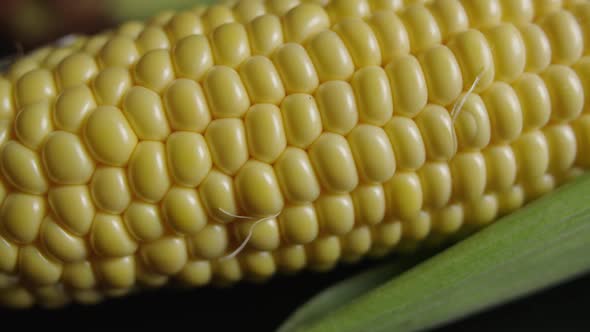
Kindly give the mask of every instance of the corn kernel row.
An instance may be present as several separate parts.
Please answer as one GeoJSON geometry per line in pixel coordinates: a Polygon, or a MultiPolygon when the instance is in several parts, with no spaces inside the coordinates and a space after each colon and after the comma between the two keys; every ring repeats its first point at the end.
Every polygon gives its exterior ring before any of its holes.
{"type": "Polygon", "coordinates": [[[235,282],[244,278],[263,281],[277,271],[294,272],[306,268],[329,270],[340,260],[353,262],[367,255],[381,256],[395,249],[408,250],[483,226],[589,168],[590,118],[586,111],[590,64],[587,21],[590,5],[581,1],[471,1],[467,0],[401,1],[336,0],[327,3],[271,0],[233,2],[176,13],[166,12],[145,23],[130,22],[102,35],[72,39],[67,46],[44,48],[18,60],[0,79],[0,162],[2,190],[0,213],[0,303],[17,307],[38,303],[52,308],[73,300],[91,304],[107,296],[123,296],[138,286],[159,288],[171,279],[191,285],[235,282]],[[223,258],[245,241],[252,230],[247,247],[234,258],[223,258]],[[462,97],[466,101],[454,120],[450,111],[462,97]],[[278,215],[261,221],[237,219],[236,214],[256,218],[278,215]],[[464,94],[478,78],[474,93],[464,94]]]}

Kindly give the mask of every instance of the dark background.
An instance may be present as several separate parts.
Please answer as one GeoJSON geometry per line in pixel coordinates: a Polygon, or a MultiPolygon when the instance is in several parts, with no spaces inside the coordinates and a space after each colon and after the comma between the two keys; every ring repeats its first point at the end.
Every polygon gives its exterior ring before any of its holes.
{"type": "MultiPolygon", "coordinates": [[[[61,331],[72,330],[129,330],[142,329],[180,332],[205,331],[272,331],[297,307],[328,286],[373,264],[364,263],[353,267],[342,267],[335,271],[321,274],[307,273],[290,277],[278,277],[263,285],[241,284],[229,289],[208,288],[182,291],[165,289],[108,301],[94,306],[73,305],[61,310],[42,310],[10,311],[0,308],[0,323],[4,330],[21,331],[37,328],[61,331]]],[[[470,317],[437,329],[441,331],[590,331],[590,275],[588,275],[528,297],[470,317]]],[[[17,53],[20,47],[29,49],[71,31],[91,33],[113,23],[97,0],[0,0],[0,57],[17,53]],[[36,10],[49,10],[44,14],[37,12],[36,29],[28,29],[25,20],[32,16],[18,12],[24,3],[37,5],[36,10]],[[86,4],[76,6],[78,2],[86,4]]]]}

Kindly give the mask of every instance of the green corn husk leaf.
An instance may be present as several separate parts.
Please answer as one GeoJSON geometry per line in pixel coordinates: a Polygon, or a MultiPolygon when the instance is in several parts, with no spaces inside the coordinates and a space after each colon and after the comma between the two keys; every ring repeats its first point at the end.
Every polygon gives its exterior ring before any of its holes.
{"type": "Polygon", "coordinates": [[[584,175],[574,181],[535,201],[427,260],[392,278],[409,263],[394,262],[352,278],[324,291],[296,311],[280,328],[279,332],[310,331],[412,331],[428,329],[525,295],[570,279],[590,270],[590,175],[584,175]]]}

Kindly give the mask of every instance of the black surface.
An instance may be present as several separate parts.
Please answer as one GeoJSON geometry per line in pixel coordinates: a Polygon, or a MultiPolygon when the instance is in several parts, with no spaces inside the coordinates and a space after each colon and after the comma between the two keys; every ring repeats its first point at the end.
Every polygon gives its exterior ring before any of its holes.
{"type": "MultiPolygon", "coordinates": [[[[18,327],[18,331],[25,331],[32,327],[61,331],[78,329],[107,331],[114,330],[140,331],[153,330],[181,332],[204,331],[272,331],[293,310],[317,292],[331,284],[366,267],[370,263],[365,263],[360,266],[343,268],[331,273],[307,273],[297,276],[275,278],[265,285],[243,284],[228,289],[210,288],[185,291],[162,290],[120,299],[111,300],[95,306],[70,306],[65,309],[48,311],[37,309],[22,311],[8,311],[0,309],[0,322],[2,327],[11,326],[18,327]]],[[[585,276],[573,281],[538,294],[462,320],[437,330],[439,331],[590,331],[588,312],[590,305],[590,276],[585,276]]]]}

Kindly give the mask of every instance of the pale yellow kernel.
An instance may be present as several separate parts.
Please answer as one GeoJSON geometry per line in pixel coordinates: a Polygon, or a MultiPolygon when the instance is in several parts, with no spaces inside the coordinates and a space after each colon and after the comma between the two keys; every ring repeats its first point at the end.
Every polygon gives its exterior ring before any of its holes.
{"type": "Polygon", "coordinates": [[[378,41],[381,52],[382,61],[381,65],[389,64],[393,59],[398,56],[408,54],[410,50],[410,42],[408,33],[402,20],[391,10],[375,12],[367,21],[373,30],[378,41]]]}
{"type": "Polygon", "coordinates": [[[465,203],[465,223],[470,225],[481,226],[485,225],[493,221],[497,217],[499,207],[498,200],[495,195],[487,194],[476,200],[469,202],[465,203]]]}
{"type": "Polygon", "coordinates": [[[0,164],[3,174],[8,182],[17,188],[23,191],[36,194],[40,194],[46,192],[48,188],[48,184],[38,156],[35,152],[15,141],[11,140],[4,144],[0,153],[0,164]]]}
{"type": "Polygon", "coordinates": [[[190,132],[174,132],[168,138],[166,144],[167,159],[171,174],[173,178],[177,183],[190,187],[194,187],[198,186],[208,173],[212,166],[212,161],[207,144],[203,136],[199,134],[190,132]]]}
{"type": "Polygon", "coordinates": [[[4,119],[8,119],[13,117],[15,113],[15,108],[13,100],[13,93],[12,95],[13,86],[8,79],[4,78],[5,77],[0,77],[0,118],[4,119]]]}
{"type": "Polygon", "coordinates": [[[368,66],[379,66],[381,63],[381,52],[377,38],[371,29],[369,25],[360,18],[348,18],[341,21],[333,27],[334,31],[337,32],[350,52],[353,60],[357,68],[368,66]]]}
{"type": "Polygon", "coordinates": [[[405,170],[414,170],[419,168],[424,164],[426,157],[426,151],[420,130],[413,120],[405,117],[395,116],[383,127],[390,140],[396,160],[397,168],[405,170]]]}
{"type": "Polygon", "coordinates": [[[435,19],[425,6],[418,4],[410,4],[404,8],[400,16],[406,26],[410,42],[410,45],[412,53],[423,51],[433,46],[440,44],[442,40],[441,32],[435,19]]]}
{"type": "Polygon", "coordinates": [[[164,196],[171,184],[167,167],[165,147],[163,143],[151,141],[142,141],[136,147],[129,162],[128,168],[128,181],[135,194],[140,198],[148,202],[159,202],[164,196]]]}
{"type": "Polygon", "coordinates": [[[500,4],[500,0],[478,0],[474,1],[470,0],[460,0],[467,13],[471,27],[478,29],[490,27],[497,25],[501,21],[502,15],[502,8],[500,4]]]}
{"type": "Polygon", "coordinates": [[[457,138],[458,148],[462,150],[481,149],[488,145],[491,137],[491,128],[490,122],[484,102],[479,95],[473,93],[468,95],[462,94],[458,100],[464,100],[463,105],[454,119],[454,127],[457,138]]]}
{"type": "Polygon", "coordinates": [[[56,72],[57,79],[62,89],[75,86],[86,83],[94,77],[98,72],[98,68],[92,56],[83,52],[78,52],[72,54],[64,59],[57,67],[56,72]]]}
{"type": "Polygon", "coordinates": [[[103,68],[108,67],[119,67],[128,68],[138,60],[139,53],[132,38],[120,35],[112,36],[101,49],[98,55],[98,59],[103,68]]]}
{"type": "Polygon", "coordinates": [[[211,280],[212,276],[212,270],[210,262],[207,260],[193,260],[187,262],[180,272],[175,276],[183,283],[192,286],[203,286],[209,284],[211,280]]]}
{"type": "Polygon", "coordinates": [[[86,244],[83,238],[70,234],[64,229],[51,217],[47,216],[43,221],[40,231],[40,238],[44,247],[50,255],[65,263],[71,263],[83,261],[88,255],[86,244]]]}
{"type": "Polygon", "coordinates": [[[319,197],[314,204],[317,215],[320,228],[323,232],[327,232],[328,234],[343,235],[349,232],[353,227],[355,222],[354,205],[351,196],[348,194],[340,194],[330,195],[326,194],[319,197]]]}
{"type": "Polygon", "coordinates": [[[516,24],[523,24],[531,22],[533,18],[534,14],[534,8],[533,4],[536,0],[500,0],[501,9],[502,13],[502,20],[510,22],[516,24]]]}
{"type": "Polygon", "coordinates": [[[301,2],[298,0],[268,0],[267,2],[266,0],[266,5],[269,11],[278,16],[282,16],[291,9],[298,5],[301,2]]]}
{"type": "Polygon", "coordinates": [[[242,243],[247,240],[247,246],[256,250],[271,251],[276,250],[280,244],[280,233],[277,219],[272,218],[270,219],[247,220],[234,224],[237,237],[238,243],[242,243]],[[249,233],[252,236],[248,237],[249,233]]]}
{"type": "Polygon", "coordinates": [[[507,84],[502,82],[495,82],[482,96],[488,112],[490,119],[492,134],[492,141],[499,142],[511,141],[517,138],[521,133],[523,125],[523,116],[519,100],[513,88],[507,84]]]}
{"type": "Polygon", "coordinates": [[[243,273],[240,264],[236,258],[230,258],[226,259],[222,259],[215,261],[214,270],[214,275],[215,281],[219,282],[223,284],[229,284],[237,282],[243,278],[243,273]]]}
{"type": "Polygon", "coordinates": [[[397,245],[401,239],[402,233],[402,226],[401,222],[393,220],[388,220],[387,222],[381,223],[372,227],[372,234],[373,246],[378,248],[379,247],[386,250],[391,248],[397,245]]]}
{"type": "Polygon", "coordinates": [[[515,155],[511,147],[507,145],[495,145],[497,146],[492,146],[484,150],[484,156],[486,160],[487,179],[488,187],[491,190],[499,191],[508,190],[514,183],[517,173],[517,165],[515,155]]]}
{"type": "Polygon", "coordinates": [[[162,202],[162,212],[168,224],[177,232],[185,234],[194,234],[201,230],[207,223],[207,216],[201,204],[201,202],[196,190],[192,189],[177,187],[173,187],[167,193],[162,202]]]}
{"type": "Polygon", "coordinates": [[[291,94],[285,98],[281,106],[281,110],[285,132],[288,144],[301,148],[306,148],[317,139],[322,132],[322,126],[321,117],[315,100],[312,96],[305,94],[291,94]]]}
{"type": "Polygon", "coordinates": [[[143,22],[133,20],[125,22],[118,26],[117,31],[118,34],[125,35],[131,38],[135,38],[143,31],[145,27],[143,23],[143,22]]]}
{"type": "Polygon", "coordinates": [[[448,47],[441,45],[431,48],[420,55],[419,59],[423,69],[428,89],[428,95],[430,102],[436,103],[445,106],[451,104],[459,95],[463,88],[463,81],[460,67],[455,57],[448,47]]]}
{"type": "Polygon", "coordinates": [[[404,55],[395,58],[385,69],[389,78],[391,86],[391,90],[394,106],[394,114],[410,117],[414,117],[423,109],[427,102],[428,96],[428,90],[422,69],[417,59],[411,55],[404,55]]]}
{"type": "MultiPolygon", "coordinates": [[[[584,109],[590,109],[590,98],[586,96],[590,96],[590,57],[585,56],[572,67],[575,71],[581,83],[584,90],[584,109]]],[[[590,24],[590,17],[589,22],[590,24]]],[[[589,9],[590,12],[590,6],[589,9]]]]}
{"type": "Polygon", "coordinates": [[[14,121],[15,133],[18,139],[26,146],[33,150],[38,150],[49,133],[54,130],[51,114],[51,104],[47,101],[42,101],[40,102],[26,105],[18,112],[14,121]]]}
{"type": "Polygon", "coordinates": [[[82,142],[79,136],[63,131],[54,131],[48,137],[44,145],[42,152],[42,159],[49,178],[54,182],[61,184],[82,184],[88,182],[94,171],[95,165],[94,160],[90,157],[86,148],[82,142]]]}
{"type": "Polygon", "coordinates": [[[369,227],[365,226],[360,227],[356,228],[344,236],[342,240],[342,244],[343,258],[355,261],[359,259],[369,251],[371,247],[371,233],[369,227]]]}
{"type": "Polygon", "coordinates": [[[137,244],[128,232],[120,216],[101,213],[97,213],[94,219],[91,231],[90,232],[90,243],[95,253],[101,256],[116,257],[121,257],[133,254],[137,248],[137,244]]]}
{"type": "Polygon", "coordinates": [[[187,11],[183,11],[173,16],[170,20],[166,25],[166,27],[173,40],[176,41],[180,40],[185,37],[192,35],[197,35],[203,33],[203,29],[200,18],[192,12],[187,11]]]}
{"type": "Polygon", "coordinates": [[[234,218],[232,215],[236,215],[238,210],[232,177],[225,174],[216,169],[212,169],[208,174],[199,187],[199,193],[203,204],[207,211],[209,216],[220,222],[225,223],[231,222],[234,218]]]}
{"type": "Polygon", "coordinates": [[[211,35],[211,46],[216,64],[235,68],[250,56],[251,52],[248,40],[248,36],[245,28],[242,24],[236,23],[227,23],[216,28],[211,35]]]}
{"type": "Polygon", "coordinates": [[[48,197],[49,204],[58,221],[69,231],[80,236],[87,234],[94,218],[95,210],[90,194],[86,186],[54,186],[49,190],[48,197]]]}
{"type": "Polygon", "coordinates": [[[519,170],[518,171],[518,177],[526,181],[526,180],[542,176],[547,170],[549,162],[549,155],[548,146],[545,137],[541,131],[530,131],[520,136],[513,144],[513,150],[519,170]]]}
{"type": "Polygon", "coordinates": [[[7,239],[1,236],[0,237],[0,272],[11,274],[16,272],[18,260],[18,255],[20,248],[18,245],[11,242],[7,239]]]}
{"type": "Polygon", "coordinates": [[[224,24],[233,22],[234,19],[231,7],[218,4],[214,4],[216,5],[209,6],[206,10],[202,15],[201,18],[205,32],[212,32],[216,28],[224,24]]]}
{"type": "Polygon", "coordinates": [[[369,0],[369,3],[373,11],[378,12],[393,11],[398,11],[402,8],[404,4],[404,0],[369,0]]]}
{"type": "Polygon", "coordinates": [[[301,270],[306,266],[307,260],[305,249],[303,245],[293,245],[279,248],[275,253],[276,263],[281,272],[288,273],[294,273],[301,270]]]}
{"type": "Polygon", "coordinates": [[[420,211],[417,215],[409,219],[402,221],[402,240],[410,240],[409,243],[413,242],[412,240],[418,241],[423,240],[427,237],[431,230],[431,218],[430,213],[424,211],[420,211]]]}
{"type": "Polygon", "coordinates": [[[355,219],[355,223],[358,224],[374,225],[383,221],[385,215],[386,207],[385,193],[381,184],[375,184],[371,185],[359,185],[355,190],[350,193],[354,204],[355,219]]]}
{"type": "Polygon", "coordinates": [[[375,66],[370,66],[359,69],[353,76],[351,84],[355,93],[359,116],[359,121],[378,126],[383,126],[386,122],[390,120],[393,112],[393,102],[388,78],[385,72],[381,67],[375,66]]]}
{"type": "Polygon", "coordinates": [[[20,109],[24,106],[42,101],[54,97],[56,94],[56,88],[52,72],[46,69],[34,69],[21,76],[16,83],[14,92],[16,101],[20,109]]]}
{"type": "Polygon", "coordinates": [[[237,2],[233,9],[234,15],[237,21],[243,23],[247,23],[260,16],[265,13],[265,0],[243,0],[237,2]]]}
{"type": "Polygon", "coordinates": [[[63,270],[62,280],[67,287],[71,287],[77,289],[88,289],[93,288],[96,284],[96,277],[92,269],[90,262],[86,261],[70,264],[65,264],[63,270]]]}
{"type": "Polygon", "coordinates": [[[129,90],[124,99],[123,104],[123,113],[129,122],[139,139],[146,140],[155,140],[160,141],[165,139],[170,134],[170,130],[160,96],[153,91],[140,86],[135,86],[129,90]]]}
{"type": "Polygon", "coordinates": [[[546,85],[551,101],[551,118],[553,121],[560,122],[570,121],[578,117],[581,112],[584,105],[584,88],[578,76],[574,70],[564,65],[552,65],[544,72],[541,75],[546,85]]]}
{"type": "Polygon", "coordinates": [[[331,269],[337,262],[341,255],[341,245],[338,236],[330,235],[319,238],[308,245],[307,252],[310,268],[323,271],[331,269]]]}
{"type": "Polygon", "coordinates": [[[429,10],[436,20],[440,31],[442,40],[446,41],[455,35],[468,29],[469,25],[468,17],[466,12],[459,0],[438,0],[427,4],[429,10]]]}
{"type": "Polygon", "coordinates": [[[265,216],[274,215],[280,212],[285,204],[280,190],[278,181],[271,166],[265,163],[253,160],[247,161],[237,174],[235,178],[235,183],[236,193],[241,206],[249,216],[265,216]]]}
{"type": "Polygon", "coordinates": [[[468,90],[478,77],[479,79],[478,83],[474,90],[477,94],[488,88],[494,79],[495,71],[494,61],[491,49],[485,37],[479,30],[469,29],[459,33],[449,40],[447,45],[454,53],[462,72],[464,90],[468,90]]]}
{"type": "Polygon", "coordinates": [[[136,239],[140,241],[152,241],[161,237],[164,233],[164,226],[160,212],[160,208],[156,205],[137,201],[133,201],[126,210],[123,217],[126,226],[130,234],[136,239]]]}
{"type": "Polygon", "coordinates": [[[254,158],[267,163],[273,163],[280,155],[286,147],[287,141],[282,122],[281,113],[278,107],[268,104],[257,104],[249,109],[245,117],[245,127],[249,151],[254,158]]]}
{"type": "Polygon", "coordinates": [[[203,85],[212,114],[214,118],[240,117],[246,112],[250,105],[250,100],[245,87],[236,71],[228,67],[222,66],[215,66],[207,73],[203,85]]]}
{"type": "Polygon", "coordinates": [[[137,137],[121,111],[115,107],[109,106],[100,106],[93,111],[87,119],[84,131],[84,137],[90,151],[96,160],[106,164],[114,166],[122,166],[126,165],[137,143],[137,137]]]}
{"type": "Polygon", "coordinates": [[[0,146],[7,142],[7,141],[13,137],[13,121],[11,120],[3,119],[5,120],[0,119],[0,146]]]}
{"type": "Polygon", "coordinates": [[[8,308],[19,309],[24,309],[29,308],[33,306],[35,302],[33,295],[25,288],[21,286],[18,286],[0,290],[0,304],[8,308]]]}
{"type": "Polygon", "coordinates": [[[148,52],[142,56],[134,67],[134,77],[137,84],[144,86],[159,93],[163,91],[174,78],[174,70],[170,56],[169,51],[162,49],[157,49],[148,52]]]}
{"type": "Polygon", "coordinates": [[[263,281],[271,277],[276,271],[276,267],[271,253],[263,251],[254,251],[250,252],[246,252],[242,257],[240,261],[242,263],[245,275],[249,279],[255,281],[263,281]]]}
{"type": "Polygon", "coordinates": [[[123,97],[132,85],[132,80],[128,70],[118,67],[109,67],[102,70],[96,77],[93,82],[93,89],[97,104],[102,105],[108,105],[119,106],[123,97]]]}
{"type": "Polygon", "coordinates": [[[358,113],[354,93],[350,84],[344,81],[329,81],[320,85],[317,90],[315,95],[324,130],[344,135],[348,134],[356,125],[358,121],[358,113]]]}
{"type": "Polygon", "coordinates": [[[334,0],[327,3],[326,10],[329,14],[333,22],[337,22],[350,17],[355,18],[362,18],[368,16],[370,13],[370,8],[369,4],[367,0],[334,0]]]}
{"type": "Polygon", "coordinates": [[[464,210],[462,205],[458,204],[452,204],[436,211],[431,214],[431,226],[433,231],[437,233],[444,234],[451,234],[456,232],[460,229],[463,224],[464,216],[464,210]]]}
{"type": "Polygon", "coordinates": [[[584,51],[584,38],[580,26],[571,12],[564,10],[560,10],[548,15],[538,23],[544,31],[550,43],[552,52],[552,63],[557,64],[570,65],[576,62],[582,55],[584,51]]]}
{"type": "Polygon", "coordinates": [[[311,93],[315,91],[319,83],[318,75],[310,58],[307,52],[301,45],[294,43],[286,43],[281,46],[273,53],[272,58],[285,86],[285,89],[288,94],[295,93],[311,93]]]}
{"type": "Polygon", "coordinates": [[[244,124],[241,119],[219,119],[211,122],[205,133],[205,138],[208,144],[213,162],[216,166],[224,172],[231,175],[235,174],[238,170],[248,159],[248,149],[244,124]]]}
{"type": "Polygon", "coordinates": [[[573,121],[573,128],[576,134],[577,144],[577,150],[576,165],[584,167],[590,167],[590,156],[587,152],[590,147],[590,114],[586,114],[573,121]]]}
{"type": "Polygon", "coordinates": [[[75,133],[79,132],[86,118],[96,106],[96,103],[92,92],[87,85],[79,85],[64,90],[58,97],[55,104],[55,107],[51,110],[52,114],[52,118],[57,128],[75,133]]]}
{"type": "Polygon", "coordinates": [[[316,239],[319,233],[319,227],[318,219],[315,208],[312,204],[304,204],[285,207],[279,218],[281,233],[288,243],[295,244],[306,244],[316,239]]]}
{"type": "Polygon", "coordinates": [[[170,48],[170,42],[166,33],[160,26],[147,26],[137,37],[135,43],[140,54],[145,54],[150,51],[157,50],[166,50],[170,48]]]}
{"type": "Polygon", "coordinates": [[[33,242],[37,237],[42,220],[45,215],[47,207],[44,198],[40,196],[25,194],[16,192],[7,195],[0,209],[0,224],[5,232],[14,240],[19,243],[23,243],[27,244],[33,242]]]}
{"type": "Polygon", "coordinates": [[[396,164],[394,153],[389,139],[384,130],[376,126],[362,124],[355,127],[350,133],[347,138],[357,166],[361,180],[370,183],[380,183],[385,182],[391,178],[395,172],[396,164]]]}
{"type": "Polygon", "coordinates": [[[456,138],[453,126],[453,122],[447,110],[440,106],[434,104],[430,104],[421,111],[416,118],[416,123],[421,133],[425,143],[426,152],[428,159],[435,161],[445,161],[451,159],[455,154],[457,149],[456,142],[456,138]]]}
{"type": "Polygon", "coordinates": [[[57,283],[61,276],[63,271],[63,267],[62,264],[51,259],[45,255],[36,247],[32,245],[28,245],[21,248],[19,255],[19,273],[22,278],[31,284],[39,286],[51,285],[57,283]]]}
{"type": "Polygon", "coordinates": [[[383,184],[386,197],[386,205],[387,209],[386,214],[392,216],[396,216],[404,220],[408,220],[416,216],[422,207],[424,198],[419,176],[413,172],[400,172],[398,171],[389,181],[383,184]],[[404,193],[404,195],[400,195],[399,193],[404,193]]]}
{"type": "Polygon", "coordinates": [[[350,55],[342,39],[334,31],[326,30],[312,38],[307,47],[311,59],[318,73],[318,76],[321,82],[333,80],[348,80],[354,72],[354,64],[350,55]]]}
{"type": "Polygon", "coordinates": [[[24,75],[33,70],[39,68],[39,63],[32,58],[28,57],[22,57],[15,60],[10,66],[6,74],[7,78],[14,83],[24,75]]]}
{"type": "Polygon", "coordinates": [[[242,80],[251,99],[252,103],[262,103],[279,104],[285,96],[285,91],[278,72],[271,61],[267,58],[262,56],[253,56],[248,59],[241,65],[239,70],[242,80]]]}
{"type": "Polygon", "coordinates": [[[93,265],[95,269],[98,278],[104,287],[113,288],[110,296],[122,295],[126,294],[128,289],[134,285],[136,281],[136,272],[134,256],[125,256],[127,257],[105,258],[95,261],[93,265]],[[116,291],[122,291],[120,293],[116,291]]]}
{"type": "Polygon", "coordinates": [[[177,130],[183,130],[199,132],[204,131],[211,119],[211,117],[205,96],[199,84],[189,79],[177,79],[166,90],[164,96],[164,103],[170,124],[171,128],[177,130]]]}
{"type": "Polygon", "coordinates": [[[489,44],[494,61],[495,69],[495,79],[507,82],[512,82],[522,74],[524,70],[526,62],[526,52],[524,43],[519,32],[514,25],[508,23],[504,23],[489,29],[485,33],[486,37],[489,44]]]}
{"type": "Polygon", "coordinates": [[[577,149],[577,143],[575,133],[570,125],[552,125],[544,128],[543,133],[545,136],[549,152],[549,160],[548,171],[553,174],[560,174],[565,173],[572,168],[576,157],[577,149]]]}
{"type": "Polygon", "coordinates": [[[104,33],[100,33],[89,38],[86,44],[82,49],[84,51],[94,56],[98,53],[109,40],[112,37],[111,32],[106,32],[104,33]]]}
{"type": "Polygon", "coordinates": [[[337,134],[331,133],[323,133],[313,144],[310,148],[309,152],[312,163],[322,186],[331,192],[339,193],[348,192],[355,188],[358,183],[358,177],[354,160],[350,147],[345,138],[337,134]]]}
{"type": "Polygon", "coordinates": [[[544,31],[536,24],[531,23],[517,26],[520,32],[526,51],[526,61],[525,70],[528,72],[533,72],[537,73],[543,71],[551,62],[552,50],[551,45],[544,31]]]}
{"type": "Polygon", "coordinates": [[[486,187],[487,181],[486,163],[483,155],[479,152],[464,152],[456,155],[451,162],[451,173],[453,181],[453,194],[466,201],[472,201],[482,196],[486,187]]]}
{"type": "Polygon", "coordinates": [[[521,186],[517,185],[511,187],[508,189],[497,194],[498,206],[498,215],[504,215],[514,211],[519,208],[524,204],[525,200],[525,194],[524,190],[521,186]]]}
{"type": "Polygon", "coordinates": [[[418,172],[422,187],[424,204],[425,207],[430,207],[436,209],[441,208],[447,204],[451,198],[453,186],[451,175],[451,171],[448,164],[445,162],[427,162],[418,172]]]}
{"type": "Polygon", "coordinates": [[[585,55],[589,54],[587,45],[590,45],[590,4],[585,1],[579,1],[579,3],[572,4],[568,9],[571,13],[575,15],[578,23],[582,32],[584,39],[583,44],[584,42],[584,53],[585,55]]]}
{"type": "Polygon", "coordinates": [[[288,201],[295,203],[313,202],[320,194],[320,187],[307,153],[303,150],[293,147],[288,147],[281,155],[274,165],[274,169],[283,194],[288,201]]]}
{"type": "Polygon", "coordinates": [[[556,180],[554,176],[549,174],[544,174],[544,175],[534,178],[524,182],[523,185],[525,192],[525,197],[527,201],[533,200],[540,197],[545,194],[549,193],[555,188],[556,184],[556,180]]]}
{"type": "Polygon", "coordinates": [[[173,51],[173,59],[178,76],[195,80],[200,81],[205,74],[207,70],[213,66],[213,55],[207,38],[203,35],[191,35],[177,42],[173,51]]]}
{"type": "Polygon", "coordinates": [[[523,130],[532,130],[540,128],[546,125],[550,118],[552,112],[551,107],[551,102],[549,92],[543,80],[538,75],[530,73],[524,73],[517,81],[513,83],[514,90],[519,99],[522,111],[523,123],[523,130]]]}
{"type": "Polygon", "coordinates": [[[168,275],[173,275],[178,273],[185,265],[188,259],[188,255],[185,240],[179,237],[165,237],[141,246],[141,256],[148,268],[159,274],[168,275]]]}
{"type": "Polygon", "coordinates": [[[132,198],[124,168],[110,167],[98,167],[94,173],[89,186],[90,191],[97,208],[110,213],[119,214],[123,212],[130,203],[132,198]]]}
{"type": "Polygon", "coordinates": [[[253,55],[259,55],[270,56],[276,48],[283,44],[284,40],[281,22],[278,16],[267,14],[266,15],[262,15],[249,22],[246,27],[249,37],[251,50],[253,55]]]}
{"type": "Polygon", "coordinates": [[[225,226],[213,223],[208,223],[201,231],[189,237],[189,241],[188,246],[192,256],[208,259],[213,259],[218,258],[224,255],[229,245],[229,237],[225,226]]]}
{"type": "Polygon", "coordinates": [[[311,3],[302,3],[289,10],[283,17],[283,27],[285,34],[285,40],[288,42],[303,43],[316,35],[322,31],[330,27],[330,19],[328,15],[320,5],[311,3]]]}

